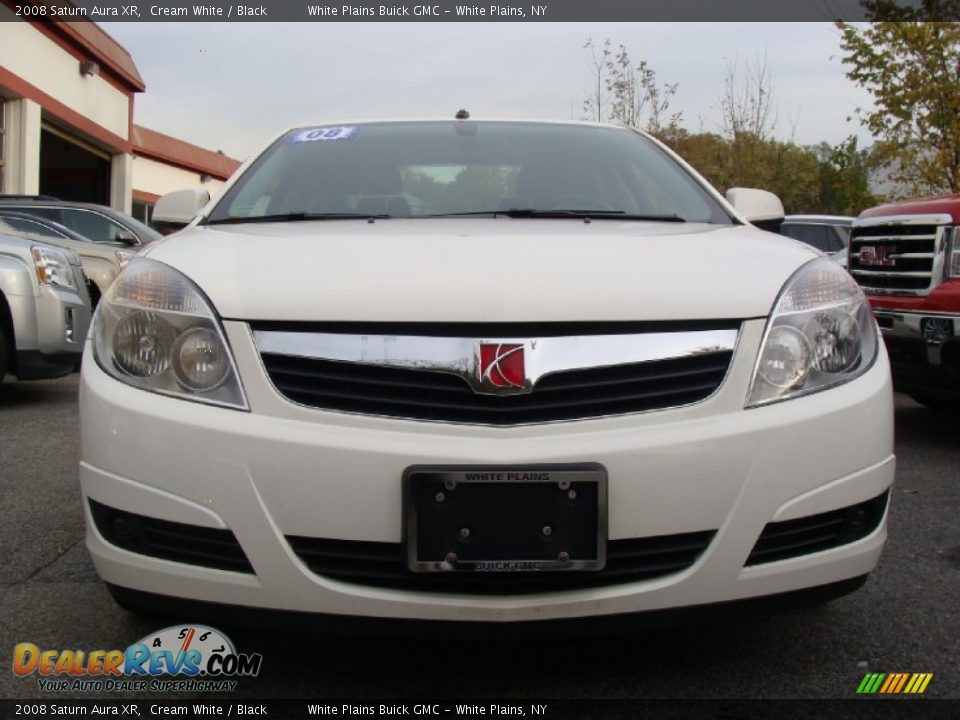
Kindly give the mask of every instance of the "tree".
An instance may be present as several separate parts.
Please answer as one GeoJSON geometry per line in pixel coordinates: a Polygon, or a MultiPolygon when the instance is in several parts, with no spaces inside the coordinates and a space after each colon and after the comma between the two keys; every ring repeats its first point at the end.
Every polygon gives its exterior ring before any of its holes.
{"type": "MultiPolygon", "coordinates": [[[[879,164],[888,170],[890,178],[908,194],[960,192],[960,26],[953,23],[933,22],[876,21],[864,26],[840,22],[842,61],[848,68],[847,77],[871,94],[874,108],[857,108],[856,115],[876,140],[875,151],[879,164]]],[[[890,2],[869,2],[864,3],[870,19],[907,18],[890,2]]],[[[938,16],[936,10],[942,3],[924,2],[923,17],[938,16]]]]}
{"type": "Polygon", "coordinates": [[[872,164],[871,154],[858,148],[857,137],[851,136],[837,146],[831,146],[824,142],[815,148],[820,168],[820,189],[819,212],[843,215],[857,215],[863,210],[880,202],[880,198],[869,190],[869,171],[872,164]]]}
{"type": "Polygon", "coordinates": [[[746,62],[742,74],[738,59],[726,60],[726,72],[720,96],[721,126],[726,137],[735,140],[743,134],[764,140],[770,140],[777,123],[777,114],[773,99],[773,89],[770,70],[765,56],[754,63],[746,62]]]}
{"type": "Polygon", "coordinates": [[[670,113],[670,101],[677,92],[678,84],[659,83],[655,70],[643,59],[635,66],[625,46],[621,43],[615,50],[608,38],[599,46],[590,39],[584,46],[591,54],[590,74],[596,87],[583,102],[583,118],[609,122],[654,133],[669,132],[679,127],[682,113],[670,113]]]}

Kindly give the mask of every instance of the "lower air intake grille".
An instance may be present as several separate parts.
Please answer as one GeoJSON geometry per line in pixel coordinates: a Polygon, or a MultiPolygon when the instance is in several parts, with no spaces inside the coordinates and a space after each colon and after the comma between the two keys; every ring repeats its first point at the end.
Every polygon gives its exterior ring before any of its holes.
{"type": "Polygon", "coordinates": [[[385,416],[438,421],[506,425],[580,419],[675,407],[704,400],[717,390],[725,376],[732,356],[732,352],[719,352],[690,357],[557,373],[543,378],[530,394],[515,396],[484,395],[475,393],[462,377],[430,371],[380,367],[343,362],[262,353],[264,365],[273,383],[280,393],[294,401],[311,407],[385,416]]]}
{"type": "Polygon", "coordinates": [[[97,530],[111,544],[134,553],[181,563],[250,574],[254,571],[231,530],[210,528],[168,521],[130,513],[90,500],[89,504],[97,530]]]}
{"type": "Polygon", "coordinates": [[[881,521],[887,504],[888,491],[866,502],[833,511],[791,520],[767,524],[749,556],[746,565],[755,565],[797,557],[829,549],[853,542],[867,536],[877,528],[881,521]]]}
{"type": "Polygon", "coordinates": [[[355,584],[413,591],[468,593],[494,595],[525,594],[596,587],[646,580],[682,571],[693,565],[707,547],[714,535],[714,530],[677,535],[612,541],[608,543],[606,568],[597,572],[541,572],[487,573],[414,573],[407,570],[403,548],[399,543],[362,542],[298,537],[286,537],[294,552],[314,573],[332,579],[355,584]]]}

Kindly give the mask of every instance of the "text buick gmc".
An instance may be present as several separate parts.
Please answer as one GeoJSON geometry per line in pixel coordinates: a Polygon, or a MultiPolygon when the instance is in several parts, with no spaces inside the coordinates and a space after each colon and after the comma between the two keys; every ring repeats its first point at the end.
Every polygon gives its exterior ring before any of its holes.
{"type": "Polygon", "coordinates": [[[736,189],[729,204],[686,164],[652,138],[618,127],[568,123],[458,120],[345,123],[296,128],[281,135],[236,173],[218,200],[201,209],[189,191],[159,201],[156,217],[198,214],[188,227],[135,257],[100,303],[83,366],[81,480],[88,526],[87,544],[99,572],[121,604],[162,608],[176,598],[244,607],[375,618],[512,623],[561,620],[703,605],[814,588],[835,594],[855,587],[875,567],[886,540],[886,501],[893,476],[891,383],[887,358],[865,297],[846,271],[806,245],[759,230],[748,221],[774,219],[783,207],[767,192],[736,189]]]}

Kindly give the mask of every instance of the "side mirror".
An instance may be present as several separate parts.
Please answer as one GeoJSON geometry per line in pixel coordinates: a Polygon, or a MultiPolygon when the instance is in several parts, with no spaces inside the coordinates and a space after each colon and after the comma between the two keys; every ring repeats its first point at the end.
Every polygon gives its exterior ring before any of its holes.
{"type": "Polygon", "coordinates": [[[188,189],[169,193],[161,197],[155,204],[151,218],[154,225],[166,234],[182,228],[191,222],[210,201],[210,193],[204,189],[188,189]]]}
{"type": "Polygon", "coordinates": [[[737,188],[727,190],[726,199],[745,219],[763,229],[777,231],[785,216],[783,204],[775,194],[764,190],[749,188],[737,188]]]}
{"type": "Polygon", "coordinates": [[[138,239],[131,232],[118,232],[115,237],[115,241],[128,246],[136,246],[140,244],[138,239]]]}

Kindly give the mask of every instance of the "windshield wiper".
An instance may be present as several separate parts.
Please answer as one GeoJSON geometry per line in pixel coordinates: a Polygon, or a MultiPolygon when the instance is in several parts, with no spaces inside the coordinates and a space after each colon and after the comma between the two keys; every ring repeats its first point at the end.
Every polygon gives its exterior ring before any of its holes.
{"type": "Polygon", "coordinates": [[[354,219],[368,220],[387,219],[391,217],[387,214],[353,213],[317,213],[296,212],[268,215],[230,217],[208,220],[206,224],[234,224],[268,222],[289,222],[305,220],[331,220],[354,219]]]}
{"type": "Polygon", "coordinates": [[[672,222],[688,222],[683,218],[675,214],[633,214],[620,210],[535,209],[531,208],[513,208],[505,210],[495,210],[437,214],[421,216],[429,218],[503,216],[513,218],[562,218],[595,219],[630,220],[672,222]]]}

